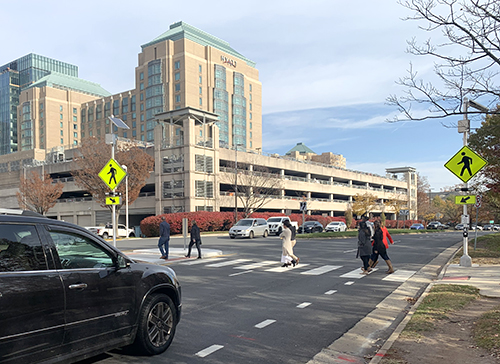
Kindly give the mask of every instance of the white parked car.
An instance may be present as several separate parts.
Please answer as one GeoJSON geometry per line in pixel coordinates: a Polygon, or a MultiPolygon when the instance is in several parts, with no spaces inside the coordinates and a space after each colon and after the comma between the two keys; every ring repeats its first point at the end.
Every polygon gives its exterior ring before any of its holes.
{"type": "MultiPolygon", "coordinates": [[[[107,238],[113,237],[113,228],[111,224],[107,224],[107,225],[103,227],[101,225],[100,227],[88,228],[90,231],[100,236],[104,239],[109,239],[107,238]]],[[[121,224],[117,224],[117,236],[118,238],[135,237],[135,233],[133,229],[130,228],[127,230],[125,225],[121,224]]]]}
{"type": "Polygon", "coordinates": [[[238,221],[234,226],[230,228],[229,233],[230,238],[233,239],[237,237],[248,237],[251,239],[256,236],[260,236],[267,237],[269,233],[268,225],[266,220],[261,218],[246,218],[238,221]]]}
{"type": "Polygon", "coordinates": [[[325,228],[325,232],[343,232],[347,230],[347,227],[345,223],[341,221],[332,221],[334,222],[330,222],[325,228]]]}

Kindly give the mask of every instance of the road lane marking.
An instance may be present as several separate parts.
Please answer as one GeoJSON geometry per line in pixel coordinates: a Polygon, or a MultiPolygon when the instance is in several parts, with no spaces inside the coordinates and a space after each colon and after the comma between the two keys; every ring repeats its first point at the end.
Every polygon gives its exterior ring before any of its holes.
{"type": "Polygon", "coordinates": [[[256,325],[254,327],[261,329],[276,322],[276,320],[271,319],[267,319],[256,325]]]}
{"type": "Polygon", "coordinates": [[[416,271],[404,270],[397,269],[394,273],[388,275],[384,278],[381,280],[390,281],[400,282],[404,282],[407,280],[416,273],[416,271]]]}
{"type": "Polygon", "coordinates": [[[200,351],[195,354],[196,355],[203,358],[223,348],[225,346],[219,345],[213,345],[209,347],[200,351]]]}
{"type": "Polygon", "coordinates": [[[300,309],[307,307],[313,303],[307,302],[303,302],[305,303],[302,303],[295,307],[298,308],[302,308],[300,309]]]}
{"type": "MultiPolygon", "coordinates": [[[[358,268],[354,270],[344,274],[339,277],[342,278],[347,278],[356,279],[360,279],[366,276],[366,274],[362,274],[362,272],[360,268],[358,268]]],[[[378,268],[374,268],[369,274],[370,274],[378,270],[378,268]]]]}
{"type": "Polygon", "coordinates": [[[326,292],[325,291],[325,295],[331,295],[337,292],[337,290],[330,290],[326,292]]]}
{"type": "Polygon", "coordinates": [[[232,265],[234,265],[250,261],[250,259],[237,259],[235,260],[227,261],[219,263],[211,264],[206,265],[205,267],[210,267],[217,268],[232,265]]]}
{"type": "Polygon", "coordinates": [[[269,265],[274,264],[276,264],[276,261],[263,261],[261,262],[255,263],[234,267],[234,269],[240,269],[247,270],[259,268],[269,265]]]}
{"type": "Polygon", "coordinates": [[[352,285],[356,282],[352,281],[349,281],[344,284],[345,285],[349,285],[347,286],[352,285]]]}
{"type": "Polygon", "coordinates": [[[299,268],[304,267],[310,265],[308,264],[302,264],[298,265],[294,266],[296,267],[291,266],[287,267],[283,267],[281,266],[264,270],[267,272],[275,272],[279,273],[288,271],[299,268]]]}
{"type": "Polygon", "coordinates": [[[344,253],[348,253],[355,252],[359,249],[352,249],[348,250],[342,252],[344,253]]]}
{"type": "Polygon", "coordinates": [[[246,271],[235,273],[229,275],[230,277],[235,276],[241,275],[244,274],[253,272],[253,270],[250,270],[246,271]]]}
{"type": "Polygon", "coordinates": [[[194,259],[196,260],[180,263],[182,265],[191,265],[211,263],[213,262],[223,260],[228,258],[211,258],[207,259],[194,259]]]}
{"type": "Polygon", "coordinates": [[[343,266],[324,265],[326,266],[324,266],[310,270],[303,272],[301,272],[301,274],[310,275],[320,275],[340,268],[343,266]]]}

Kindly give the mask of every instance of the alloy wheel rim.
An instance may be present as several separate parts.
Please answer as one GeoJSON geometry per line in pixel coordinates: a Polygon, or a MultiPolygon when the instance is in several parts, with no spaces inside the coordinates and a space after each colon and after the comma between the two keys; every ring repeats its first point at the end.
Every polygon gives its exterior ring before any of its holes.
{"type": "Polygon", "coordinates": [[[168,340],[170,336],[173,325],[173,317],[172,312],[169,305],[164,302],[159,302],[153,307],[149,313],[147,323],[147,330],[149,339],[152,345],[156,347],[160,347],[165,344],[168,340]]]}

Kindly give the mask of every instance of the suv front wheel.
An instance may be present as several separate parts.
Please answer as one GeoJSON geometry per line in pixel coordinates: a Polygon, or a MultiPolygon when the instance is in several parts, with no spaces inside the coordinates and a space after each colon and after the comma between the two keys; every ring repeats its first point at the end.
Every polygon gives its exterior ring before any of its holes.
{"type": "Polygon", "coordinates": [[[139,324],[137,334],[133,345],[140,353],[148,355],[156,355],[165,351],[170,345],[173,339],[175,333],[177,320],[175,307],[171,299],[166,294],[157,294],[148,297],[145,302],[139,317],[139,324]]]}

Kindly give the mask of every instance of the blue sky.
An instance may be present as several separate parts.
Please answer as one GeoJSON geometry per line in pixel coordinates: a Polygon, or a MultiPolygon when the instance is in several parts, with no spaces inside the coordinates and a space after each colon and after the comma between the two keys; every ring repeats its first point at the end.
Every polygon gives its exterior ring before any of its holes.
{"type": "MultiPolygon", "coordinates": [[[[134,68],[141,46],[166,31],[171,23],[182,20],[228,42],[236,50],[257,63],[263,88],[263,152],[283,154],[301,141],[317,153],[330,152],[343,155],[347,160],[347,168],[384,175],[386,168],[406,166],[415,167],[420,174],[427,177],[434,191],[461,181],[442,166],[462,147],[462,135],[454,128],[446,128],[438,121],[386,123],[398,111],[385,105],[386,96],[404,91],[394,82],[404,76],[411,62],[422,78],[432,78],[433,59],[417,58],[406,54],[406,41],[414,37],[423,41],[429,36],[418,29],[419,23],[402,21],[410,12],[392,0],[311,0],[307,2],[295,0],[255,0],[250,2],[190,0],[179,1],[163,0],[157,1],[145,0],[140,2],[125,0],[70,2],[57,0],[37,1],[20,0],[13,5],[3,0],[1,30],[3,35],[0,65],[31,52],[78,65],[80,78],[99,83],[110,92],[117,93],[134,87],[134,68]]],[[[447,126],[458,120],[444,120],[447,126]]]]}

